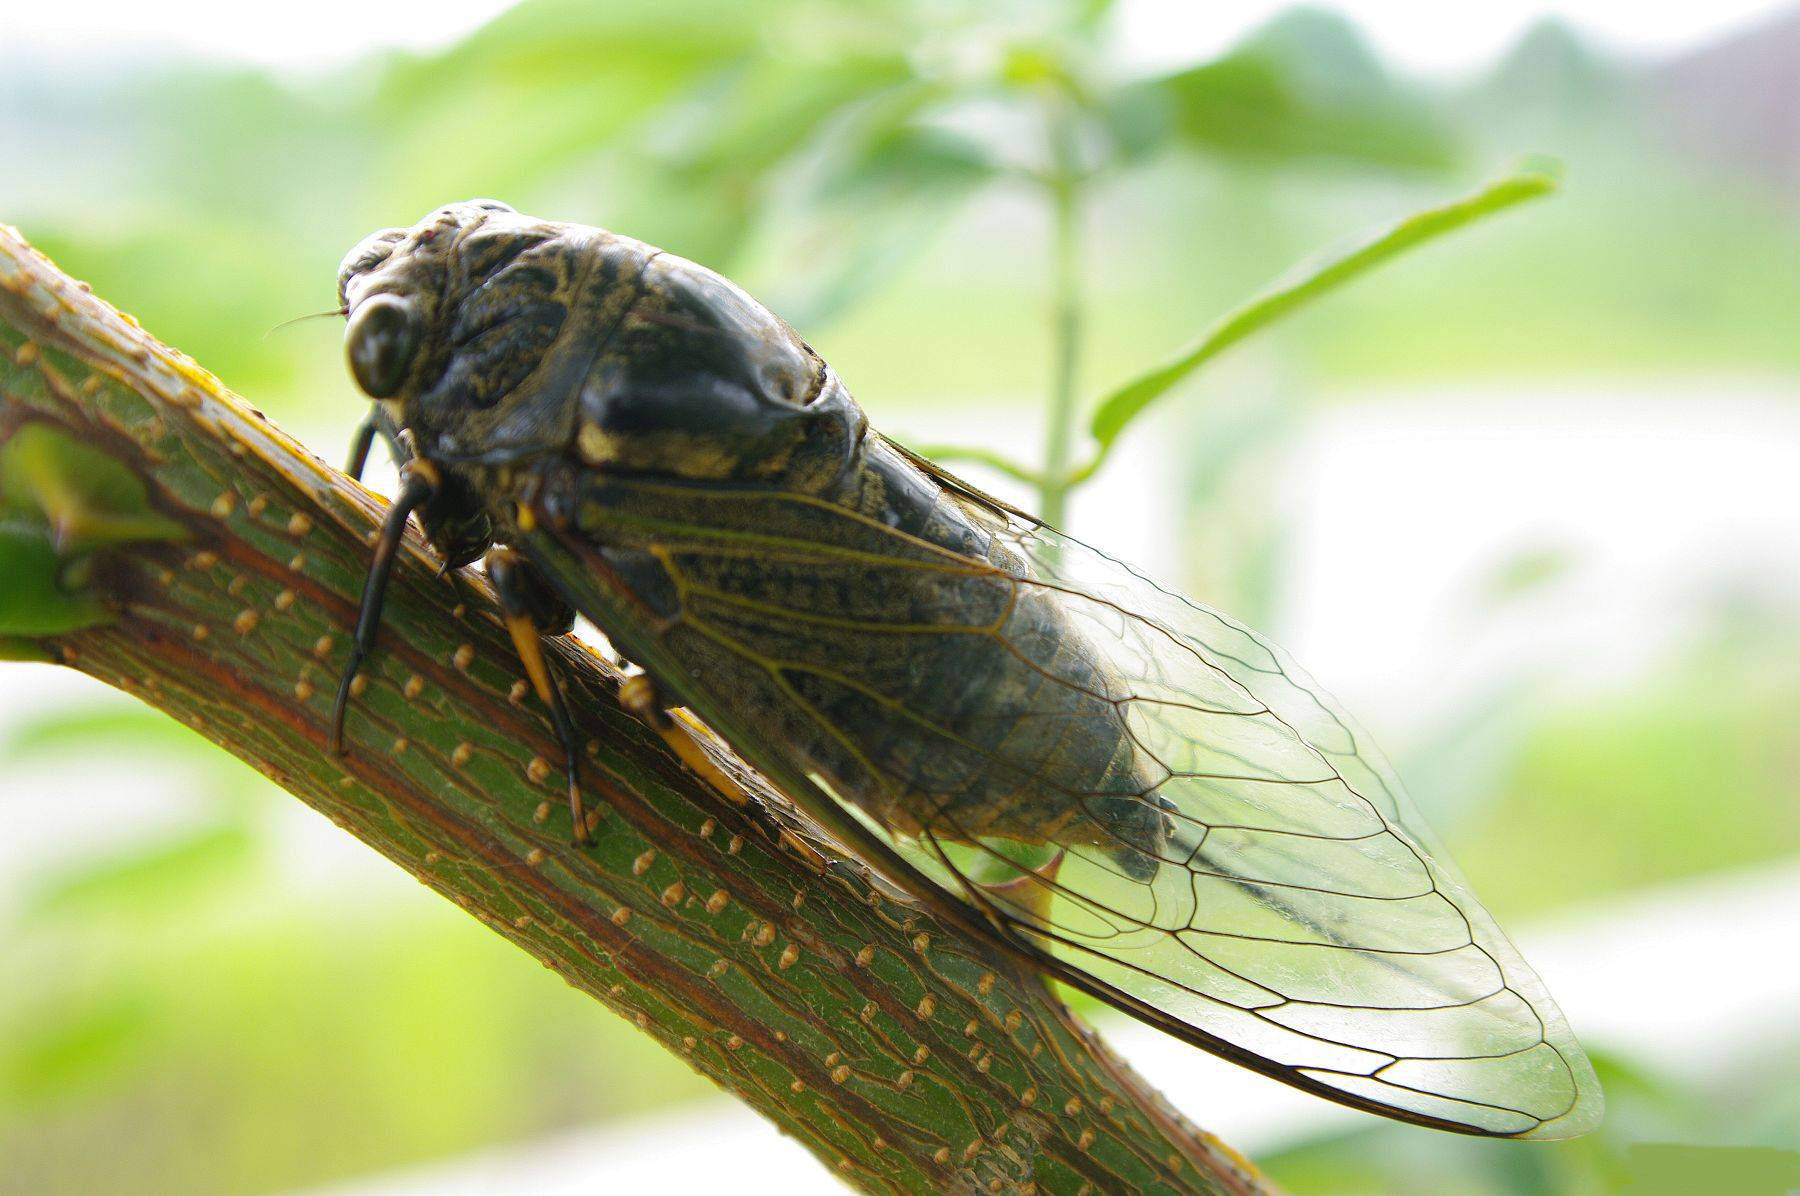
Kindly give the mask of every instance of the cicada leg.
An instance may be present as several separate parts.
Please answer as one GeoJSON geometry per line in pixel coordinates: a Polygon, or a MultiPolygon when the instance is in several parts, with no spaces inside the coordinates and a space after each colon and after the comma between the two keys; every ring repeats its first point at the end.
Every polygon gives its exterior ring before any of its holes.
{"type": "Polygon", "coordinates": [[[634,667],[621,683],[618,693],[620,704],[630,713],[641,719],[659,735],[682,762],[734,805],[745,806],[752,800],[741,786],[724,772],[677,717],[650,674],[634,667]]]}
{"type": "Polygon", "coordinates": [[[769,837],[800,857],[822,874],[829,863],[816,849],[775,820],[768,817],[748,791],[719,766],[698,740],[683,711],[676,710],[663,694],[651,674],[633,666],[621,683],[618,694],[621,705],[655,731],[683,763],[732,805],[763,816],[758,820],[769,837]]]}
{"type": "Polygon", "coordinates": [[[353,440],[344,472],[352,478],[360,481],[375,437],[382,430],[377,415],[373,412],[360,424],[353,440]]]}
{"type": "Polygon", "coordinates": [[[440,483],[436,470],[424,462],[413,462],[403,470],[402,485],[384,520],[363,589],[350,658],[342,675],[334,704],[330,744],[333,754],[342,755],[345,750],[343,735],[351,688],[362,663],[372,649],[378,632],[387,583],[410,515],[425,505],[438,490],[440,483]]]}
{"type": "Polygon", "coordinates": [[[361,481],[374,440],[379,436],[387,446],[394,462],[399,465],[411,460],[415,454],[401,439],[402,435],[379,406],[371,406],[370,413],[358,427],[352,442],[344,472],[352,478],[361,481]]]}
{"type": "Polygon", "coordinates": [[[494,546],[484,555],[484,566],[500,602],[505,625],[534,690],[548,710],[564,756],[569,806],[575,843],[585,845],[591,842],[579,786],[579,758],[573,726],[559,685],[542,650],[543,637],[566,635],[573,627],[575,612],[513,549],[494,546]]]}
{"type": "Polygon", "coordinates": [[[369,449],[374,446],[374,438],[379,435],[396,467],[401,467],[419,456],[412,448],[412,434],[400,428],[378,402],[369,407],[369,418],[356,425],[356,438],[349,441],[349,458],[344,465],[344,472],[358,481],[362,481],[362,471],[369,462],[369,449]]]}

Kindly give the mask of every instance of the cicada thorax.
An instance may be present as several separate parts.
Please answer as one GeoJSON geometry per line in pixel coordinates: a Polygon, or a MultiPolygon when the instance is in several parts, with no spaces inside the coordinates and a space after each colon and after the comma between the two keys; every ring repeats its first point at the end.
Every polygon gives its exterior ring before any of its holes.
{"type": "Polygon", "coordinates": [[[575,468],[559,472],[551,499],[663,625],[661,636],[713,693],[727,693],[762,735],[802,759],[833,791],[894,832],[954,843],[1087,844],[1100,848],[1134,879],[1153,873],[1168,829],[1146,770],[1114,707],[1122,692],[1104,659],[1032,574],[1032,565],[969,520],[960,499],[921,474],[880,440],[870,440],[819,494],[781,487],[684,483],[575,468]]]}

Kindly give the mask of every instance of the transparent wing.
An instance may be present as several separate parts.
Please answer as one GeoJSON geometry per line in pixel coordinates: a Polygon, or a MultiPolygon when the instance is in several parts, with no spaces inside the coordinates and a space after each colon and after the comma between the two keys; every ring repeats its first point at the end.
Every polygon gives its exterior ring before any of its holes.
{"type": "Polygon", "coordinates": [[[693,708],[764,771],[821,784],[943,891],[979,907],[1064,977],[1185,1039],[1288,1082],[1353,1105],[1467,1133],[1544,1138],[1572,1136],[1596,1125],[1603,1103],[1591,1066],[1545,989],[1434,844],[1389,766],[1353,721],[1276,647],[1244,626],[932,471],[945,496],[930,528],[905,532],[865,515],[778,492],[669,491],[656,508],[669,516],[633,524],[672,578],[679,611],[659,634],[656,649],[688,639],[693,708]]]}
{"type": "MultiPolygon", "coordinates": [[[[1083,813],[1060,833],[1065,853],[1055,869],[1015,871],[1008,884],[963,887],[1024,936],[1096,978],[1197,1029],[1350,1097],[1488,1134],[1554,1138],[1584,1133],[1598,1123],[1603,1103],[1591,1066],[1552,999],[1435,843],[1386,760],[1358,725],[1276,645],[1219,612],[1174,594],[1084,544],[1010,516],[992,519],[995,544],[1024,563],[1015,584],[1046,595],[1098,658],[1106,713],[1133,748],[1132,785],[1110,778],[1071,795],[1083,813]],[[1110,813],[1121,795],[1161,814],[1160,835],[1110,813]]],[[[940,866],[970,879],[963,860],[1017,855],[977,837],[977,851],[937,850],[940,866]]],[[[926,838],[963,839],[952,826],[930,828],[926,838]]],[[[1031,602],[1020,602],[1014,619],[1032,624],[1031,602]]],[[[1045,658],[1051,673],[1084,672],[1045,658]]]]}

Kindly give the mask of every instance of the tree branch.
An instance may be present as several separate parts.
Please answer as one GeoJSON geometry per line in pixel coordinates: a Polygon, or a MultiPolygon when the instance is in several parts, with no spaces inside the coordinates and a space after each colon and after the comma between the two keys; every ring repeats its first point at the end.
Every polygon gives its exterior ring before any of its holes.
{"type": "MultiPolygon", "coordinates": [[[[739,810],[697,780],[613,700],[617,674],[598,656],[573,643],[555,649],[586,750],[582,787],[597,816],[593,849],[571,846],[556,741],[515,660],[484,583],[466,572],[445,579],[416,538],[401,553],[379,648],[359,681],[344,759],[326,753],[328,711],[382,501],[313,457],[185,357],[161,345],[0,226],[0,442],[59,438],[115,463],[141,484],[147,512],[108,525],[120,530],[54,579],[78,608],[101,612],[95,626],[10,627],[9,646],[61,662],[135,695],[231,751],[656,1039],[806,1145],[850,1186],[869,1191],[1260,1192],[1250,1164],[1182,1119],[1115,1058],[1032,974],[873,885],[860,865],[839,859],[778,797],[739,810]],[[775,840],[785,825],[832,861],[825,869],[775,840]]],[[[0,494],[37,493],[16,462],[0,494]]],[[[62,522],[46,517],[58,553],[69,550],[62,522]]],[[[24,593],[22,573],[0,581],[24,593]]]]}

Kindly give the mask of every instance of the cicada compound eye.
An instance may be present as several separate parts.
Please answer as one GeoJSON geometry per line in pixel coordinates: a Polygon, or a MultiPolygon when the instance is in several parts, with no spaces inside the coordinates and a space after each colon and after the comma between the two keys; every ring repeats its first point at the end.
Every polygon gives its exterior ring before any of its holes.
{"type": "Polygon", "coordinates": [[[351,372],[357,384],[371,399],[390,398],[400,389],[420,342],[419,322],[411,304],[396,295],[378,294],[362,302],[351,317],[346,333],[346,349],[351,372]]]}

